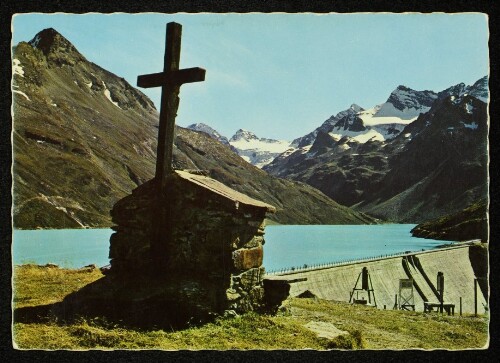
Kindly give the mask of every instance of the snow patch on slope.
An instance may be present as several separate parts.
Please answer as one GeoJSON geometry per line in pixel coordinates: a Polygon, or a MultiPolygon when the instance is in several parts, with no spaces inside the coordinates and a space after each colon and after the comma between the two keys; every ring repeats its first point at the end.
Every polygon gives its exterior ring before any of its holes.
{"type": "Polygon", "coordinates": [[[346,130],[342,127],[337,127],[333,128],[329,134],[335,141],[339,141],[343,137],[348,137],[354,141],[360,143],[364,143],[370,140],[383,142],[396,136],[402,131],[407,124],[407,122],[395,122],[391,123],[373,123],[366,128],[365,130],[361,131],[356,131],[346,130]]]}
{"type": "Polygon", "coordinates": [[[20,61],[19,60],[14,58],[12,64],[13,62],[12,69],[12,73],[19,76],[24,77],[24,71],[20,61]]]}
{"type": "Polygon", "coordinates": [[[32,47],[37,48],[38,45],[41,40],[41,38],[39,34],[37,34],[35,38],[28,42],[32,47]]]}
{"type": "MultiPolygon", "coordinates": [[[[410,123],[418,117],[420,113],[425,113],[429,111],[430,107],[423,106],[419,107],[415,107],[405,108],[402,110],[397,109],[392,103],[387,102],[382,105],[380,109],[373,117],[376,118],[392,118],[400,122],[404,120],[408,123],[410,123]]],[[[382,122],[387,123],[387,120],[382,122]]]]}
{"type": "Polygon", "coordinates": [[[18,90],[13,90],[14,93],[17,93],[23,96],[29,101],[31,101],[29,97],[23,92],[18,90]]]}
{"type": "MultiPolygon", "coordinates": [[[[370,109],[361,112],[356,115],[362,119],[364,126],[375,126],[383,124],[398,124],[407,125],[416,120],[418,115],[412,118],[407,119],[399,117],[395,115],[383,116],[378,116],[380,115],[375,116],[382,106],[381,104],[370,109]]],[[[389,112],[388,107],[386,107],[386,112],[389,112]]],[[[395,109],[393,105],[392,108],[395,109]]]]}
{"type": "Polygon", "coordinates": [[[474,108],[471,102],[470,101],[466,103],[465,106],[466,111],[468,114],[472,114],[472,113],[474,109],[474,108]]]}
{"type": "Polygon", "coordinates": [[[329,134],[336,140],[340,140],[340,138],[347,136],[352,140],[361,143],[365,143],[370,140],[374,140],[384,142],[386,138],[381,133],[374,129],[370,129],[366,131],[357,132],[349,131],[344,131],[340,134],[341,133],[335,133],[335,129],[329,134]]]}
{"type": "Polygon", "coordinates": [[[467,123],[466,123],[462,121],[461,123],[462,123],[464,127],[468,129],[475,130],[477,129],[479,125],[475,122],[469,123],[471,124],[467,123]]]}
{"type": "Polygon", "coordinates": [[[118,103],[112,100],[110,91],[108,89],[104,81],[103,80],[104,93],[105,97],[113,104],[117,107],[121,109],[121,108],[118,103]]]}
{"type": "Polygon", "coordinates": [[[230,141],[231,145],[240,150],[252,150],[267,151],[273,153],[281,153],[287,150],[290,146],[290,142],[282,140],[258,139],[253,139],[249,140],[245,139],[241,139],[237,141],[230,141]]]}

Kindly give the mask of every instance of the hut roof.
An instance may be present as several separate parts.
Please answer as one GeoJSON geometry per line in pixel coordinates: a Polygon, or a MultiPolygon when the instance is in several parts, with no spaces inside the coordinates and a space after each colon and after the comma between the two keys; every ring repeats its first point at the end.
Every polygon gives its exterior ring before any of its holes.
{"type": "Polygon", "coordinates": [[[252,198],[231,188],[216,180],[203,175],[193,174],[186,171],[176,170],[175,173],[183,179],[193,183],[201,187],[226,198],[232,201],[236,204],[242,204],[253,207],[261,208],[265,208],[267,212],[276,212],[276,208],[273,206],[258,200],[252,198]]]}

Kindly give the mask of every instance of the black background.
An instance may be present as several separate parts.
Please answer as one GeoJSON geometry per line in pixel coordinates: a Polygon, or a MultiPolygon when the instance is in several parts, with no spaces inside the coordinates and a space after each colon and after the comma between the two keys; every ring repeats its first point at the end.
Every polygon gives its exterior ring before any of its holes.
{"type": "Polygon", "coordinates": [[[0,216],[0,357],[10,361],[53,362],[64,362],[83,361],[87,362],[110,361],[128,362],[165,361],[181,362],[204,361],[238,362],[245,361],[259,362],[292,361],[310,362],[315,361],[395,362],[474,361],[498,361],[497,349],[499,344],[497,324],[498,269],[497,265],[498,257],[498,202],[499,168],[497,164],[499,144],[498,95],[498,29],[497,12],[500,2],[496,1],[476,0],[437,1],[433,0],[390,1],[362,0],[355,1],[321,0],[251,0],[247,1],[199,0],[144,0],[140,1],[126,0],[119,1],[91,0],[3,0],[0,6],[1,21],[0,44],[1,49],[0,146],[0,216]],[[101,13],[123,12],[128,13],[153,12],[167,13],[184,12],[192,13],[201,12],[223,13],[228,12],[244,13],[249,12],[310,12],[317,13],[338,12],[342,13],[359,12],[448,12],[481,12],[489,15],[490,38],[489,42],[490,56],[490,145],[490,282],[491,291],[490,310],[491,315],[490,330],[490,347],[486,350],[473,350],[456,352],[438,351],[429,352],[421,351],[329,351],[325,352],[309,351],[200,351],[196,352],[184,351],[165,352],[161,351],[91,351],[83,352],[61,351],[22,351],[13,349],[11,330],[11,230],[11,162],[12,158],[11,139],[11,61],[10,57],[11,37],[10,25],[12,14],[30,12],[51,13],[55,12],[78,13],[94,12],[101,13]]]}

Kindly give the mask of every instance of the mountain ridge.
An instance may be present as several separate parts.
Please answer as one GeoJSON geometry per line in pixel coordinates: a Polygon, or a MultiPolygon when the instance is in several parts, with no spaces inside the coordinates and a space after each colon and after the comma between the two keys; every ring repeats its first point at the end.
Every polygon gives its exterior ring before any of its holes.
{"type": "MultiPolygon", "coordinates": [[[[352,137],[337,135],[336,139],[328,141],[321,150],[313,146],[308,150],[304,149],[276,159],[263,169],[275,175],[305,182],[319,189],[340,203],[382,219],[398,222],[418,222],[465,208],[476,198],[484,198],[487,193],[487,141],[488,119],[486,103],[464,92],[461,96],[450,95],[437,98],[428,112],[420,114],[416,120],[408,124],[394,137],[387,141],[372,138],[363,143],[355,142],[352,137]]],[[[457,90],[467,89],[458,86],[457,90]]],[[[330,131],[329,136],[336,136],[330,131]]],[[[484,84],[484,79],[479,80],[484,84]]]]}
{"type": "MultiPolygon", "coordinates": [[[[289,155],[295,151],[312,147],[319,132],[329,132],[335,138],[340,139],[348,135],[354,142],[364,143],[370,140],[386,141],[394,138],[410,123],[416,120],[417,116],[428,111],[435,101],[453,95],[460,97],[469,94],[474,95],[486,103],[488,96],[488,77],[483,77],[471,85],[467,86],[463,83],[459,83],[439,92],[429,90],[417,91],[400,84],[389,96],[385,102],[369,109],[365,109],[354,103],[348,109],[341,111],[325,120],[320,126],[311,132],[294,140],[290,143],[284,141],[257,137],[252,131],[239,129],[229,140],[235,151],[247,161],[261,168],[267,167],[275,158],[283,159],[284,154],[289,155]],[[284,146],[279,148],[274,147],[278,142],[284,146]],[[255,140],[254,144],[250,146],[249,142],[255,140]]],[[[212,129],[209,134],[217,131],[212,129]]]]}
{"type": "MultiPolygon", "coordinates": [[[[13,228],[91,228],[112,226],[109,211],[114,203],[154,176],[158,126],[158,113],[150,99],[118,76],[85,59],[70,42],[57,32],[45,31],[37,42],[35,37],[32,42],[21,42],[13,48],[13,195],[13,228]],[[48,36],[52,37],[54,44],[44,44],[48,36]],[[33,45],[39,46],[41,42],[48,54],[33,45]]],[[[247,163],[228,148],[203,133],[176,127],[173,164],[175,168],[205,170],[214,178],[234,189],[276,206],[279,211],[271,218],[280,223],[308,224],[327,223],[359,224],[373,223],[373,219],[336,203],[322,193],[303,183],[278,179],[247,163]]]]}

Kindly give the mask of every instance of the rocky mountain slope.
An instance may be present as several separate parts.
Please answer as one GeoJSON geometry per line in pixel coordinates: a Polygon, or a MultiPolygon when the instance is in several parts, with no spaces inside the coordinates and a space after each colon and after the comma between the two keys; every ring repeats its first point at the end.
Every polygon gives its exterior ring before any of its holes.
{"type": "Polygon", "coordinates": [[[428,113],[422,115],[405,129],[391,145],[397,148],[389,157],[389,167],[378,185],[374,185],[366,193],[366,199],[358,204],[358,208],[389,219],[419,222],[456,212],[469,206],[478,200],[487,198],[487,176],[488,154],[487,142],[488,126],[487,105],[473,96],[468,95],[463,97],[451,96],[436,102],[428,113]]]}
{"type": "Polygon", "coordinates": [[[228,139],[210,126],[203,123],[196,123],[188,126],[187,125],[187,129],[202,132],[208,135],[212,138],[218,141],[222,144],[227,146],[236,153],[236,149],[233,148],[230,144],[228,139]]]}
{"type": "MultiPolygon", "coordinates": [[[[312,133],[299,140],[299,150],[278,157],[263,169],[275,175],[305,182],[317,188],[339,202],[387,220],[402,222],[417,222],[455,212],[468,206],[475,200],[483,198],[487,195],[487,104],[483,101],[488,99],[487,79],[483,78],[471,86],[457,85],[439,93],[425,91],[412,97],[409,89],[400,87],[392,94],[384,105],[370,110],[360,110],[353,106],[327,121],[312,133]],[[393,128],[390,137],[365,137],[370,132],[374,132],[382,124],[375,124],[378,113],[389,103],[400,112],[398,126],[393,128]],[[426,111],[415,119],[404,120],[400,117],[413,116],[415,110],[426,111]]],[[[382,119],[389,117],[385,112],[382,119]]]]}
{"type": "MultiPolygon", "coordinates": [[[[31,41],[19,43],[13,50],[13,107],[14,113],[13,132],[14,172],[13,215],[15,228],[57,228],[106,227],[111,225],[109,211],[115,202],[129,193],[132,189],[154,176],[158,114],[153,104],[146,96],[119,77],[90,62],[66,39],[54,29],[45,29],[31,41]]],[[[273,177],[246,162],[227,147],[200,132],[177,128],[173,165],[180,168],[202,169],[218,180],[235,189],[276,206],[279,210],[272,218],[281,223],[369,223],[372,219],[339,205],[317,190],[305,184],[273,177]]]]}
{"type": "Polygon", "coordinates": [[[465,240],[479,239],[483,242],[488,242],[487,202],[482,200],[452,215],[448,215],[429,221],[420,224],[411,230],[412,236],[442,240],[464,241],[465,240]]]}

